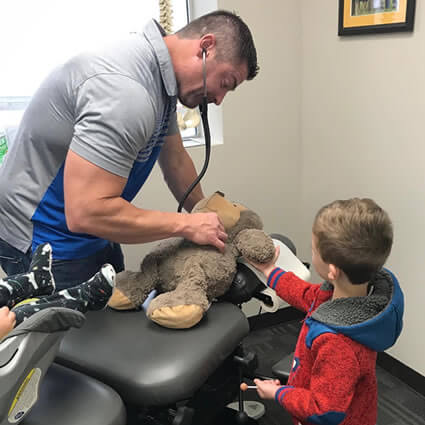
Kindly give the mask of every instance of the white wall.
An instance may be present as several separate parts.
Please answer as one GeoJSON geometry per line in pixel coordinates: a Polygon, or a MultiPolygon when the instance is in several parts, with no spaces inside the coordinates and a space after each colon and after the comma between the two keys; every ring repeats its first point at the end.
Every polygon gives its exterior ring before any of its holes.
{"type": "Polygon", "coordinates": [[[335,199],[356,196],[373,198],[389,212],[395,227],[395,243],[388,265],[398,276],[406,297],[405,327],[399,340],[389,353],[425,376],[424,312],[425,288],[422,267],[424,258],[425,222],[425,162],[424,130],[425,96],[424,3],[417,0],[415,28],[413,33],[360,36],[345,38],[337,37],[338,1],[303,0],[301,4],[302,38],[302,162],[302,203],[299,210],[303,212],[302,228],[306,231],[301,243],[304,255],[310,255],[308,236],[314,213],[321,205],[335,199]]]}

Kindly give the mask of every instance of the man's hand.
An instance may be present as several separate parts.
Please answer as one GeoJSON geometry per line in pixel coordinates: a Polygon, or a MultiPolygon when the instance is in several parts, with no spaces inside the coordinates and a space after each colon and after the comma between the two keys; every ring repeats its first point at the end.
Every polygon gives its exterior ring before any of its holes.
{"type": "Polygon", "coordinates": [[[254,383],[256,384],[257,388],[257,392],[260,397],[264,399],[274,399],[277,390],[280,388],[281,384],[279,380],[269,380],[263,381],[259,379],[254,379],[254,383]]]}
{"type": "Polygon", "coordinates": [[[275,253],[274,257],[270,262],[266,263],[259,263],[251,261],[247,258],[246,261],[258,270],[264,274],[266,278],[268,278],[270,274],[276,266],[275,264],[280,254],[280,248],[278,245],[275,249],[275,253]]]}
{"type": "Polygon", "coordinates": [[[227,234],[225,231],[224,227],[216,213],[195,213],[191,214],[186,214],[187,223],[183,232],[184,237],[199,245],[211,245],[216,247],[222,252],[224,251],[225,243],[227,239],[227,234]]]}
{"type": "Polygon", "coordinates": [[[16,323],[16,320],[15,313],[10,311],[8,307],[3,307],[1,308],[0,309],[0,338],[2,338],[8,334],[14,327],[16,323]]]}

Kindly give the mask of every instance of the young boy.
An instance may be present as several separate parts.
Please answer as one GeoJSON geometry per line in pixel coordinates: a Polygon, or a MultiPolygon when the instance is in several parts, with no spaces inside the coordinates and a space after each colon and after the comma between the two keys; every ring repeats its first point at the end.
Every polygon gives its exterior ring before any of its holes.
{"type": "Polygon", "coordinates": [[[401,331],[404,306],[403,295],[396,278],[392,273],[382,268],[391,250],[393,238],[392,224],[387,214],[372,199],[354,199],[334,201],[319,210],[314,221],[312,232],[312,262],[317,272],[325,281],[320,285],[308,283],[275,266],[275,259],[269,264],[252,264],[267,276],[267,283],[283,299],[296,308],[307,312],[295,349],[293,365],[287,385],[280,385],[279,381],[268,381],[254,380],[260,397],[274,399],[284,407],[292,416],[294,424],[375,425],[377,418],[377,389],[375,363],[378,351],[386,350],[394,344],[401,331]]]}
{"type": "Polygon", "coordinates": [[[29,272],[0,279],[0,340],[5,336],[17,325],[36,312],[51,307],[64,307],[73,309],[84,313],[88,310],[98,310],[104,308],[112,293],[115,283],[115,272],[112,266],[108,264],[103,265],[100,271],[89,280],[72,288],[66,289],[54,294],[55,284],[51,270],[52,254],[50,244],[46,243],[39,246],[34,252],[29,272]]]}

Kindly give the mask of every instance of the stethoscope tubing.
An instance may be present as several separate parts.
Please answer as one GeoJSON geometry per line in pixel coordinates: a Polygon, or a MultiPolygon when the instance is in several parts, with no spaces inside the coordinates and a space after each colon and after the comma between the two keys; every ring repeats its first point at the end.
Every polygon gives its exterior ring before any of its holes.
{"type": "Polygon", "coordinates": [[[209,124],[208,119],[208,101],[207,96],[206,73],[206,52],[207,51],[203,50],[203,98],[202,103],[203,104],[199,105],[204,133],[205,143],[205,157],[203,166],[201,171],[197,177],[192,183],[187,190],[180,201],[178,207],[177,212],[181,212],[184,204],[187,198],[194,188],[200,181],[206,172],[208,167],[209,163],[211,148],[211,140],[209,124]]]}

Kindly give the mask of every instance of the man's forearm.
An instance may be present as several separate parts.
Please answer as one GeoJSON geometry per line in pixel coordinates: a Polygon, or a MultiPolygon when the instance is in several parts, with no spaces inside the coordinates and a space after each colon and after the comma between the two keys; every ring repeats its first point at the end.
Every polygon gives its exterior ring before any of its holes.
{"type": "Polygon", "coordinates": [[[97,200],[84,209],[81,208],[77,217],[73,214],[72,226],[68,220],[68,225],[71,231],[81,233],[85,233],[115,242],[128,244],[149,242],[175,236],[184,236],[187,224],[186,214],[182,214],[140,209],[120,197],[97,200]]]}
{"type": "MultiPolygon", "coordinates": [[[[64,190],[66,222],[70,231],[76,233],[85,233],[102,238],[121,243],[141,243],[153,241],[175,236],[181,236],[199,244],[207,244],[215,246],[219,249],[223,249],[226,235],[216,213],[188,214],[144,210],[136,207],[121,197],[126,183],[126,179],[111,173],[93,164],[71,151],[67,155],[64,173],[64,190]]],[[[190,203],[195,202],[196,197],[203,197],[195,190],[195,198],[192,194],[190,203]]],[[[192,177],[190,171],[186,175],[188,179],[192,177]]],[[[175,190],[182,186],[174,186],[175,190]]],[[[189,210],[191,205],[187,203],[189,210]]]]}
{"type": "MultiPolygon", "coordinates": [[[[160,165],[166,182],[170,190],[179,203],[189,187],[198,175],[192,160],[186,150],[183,148],[181,149],[168,149],[160,159],[160,165]]],[[[204,195],[200,184],[197,184],[189,195],[184,204],[185,209],[190,212],[196,203],[202,199],[204,195]]]]}
{"type": "MultiPolygon", "coordinates": [[[[188,189],[198,176],[192,160],[185,150],[184,153],[181,153],[178,158],[173,158],[176,160],[166,164],[162,167],[165,180],[170,190],[179,203],[188,189]]],[[[201,186],[198,182],[189,195],[184,204],[185,210],[189,212],[193,209],[194,205],[204,197],[201,186]]]]}
{"type": "MultiPolygon", "coordinates": [[[[179,181],[168,179],[170,180],[165,179],[170,190],[173,194],[177,201],[180,202],[189,187],[192,183],[198,176],[196,171],[190,175],[184,176],[184,179],[180,179],[179,181]]],[[[185,210],[189,212],[193,210],[194,205],[198,202],[204,197],[200,183],[198,183],[193,189],[187,198],[184,204],[185,210]]]]}
{"type": "Polygon", "coordinates": [[[175,236],[181,236],[201,245],[212,245],[220,250],[224,250],[224,242],[227,236],[221,223],[216,213],[202,213],[192,214],[164,212],[138,209],[120,197],[108,197],[91,202],[89,207],[77,208],[78,213],[71,214],[73,218],[66,221],[71,232],[87,233],[105,239],[120,243],[128,243],[128,244],[149,242],[175,236]]]}

